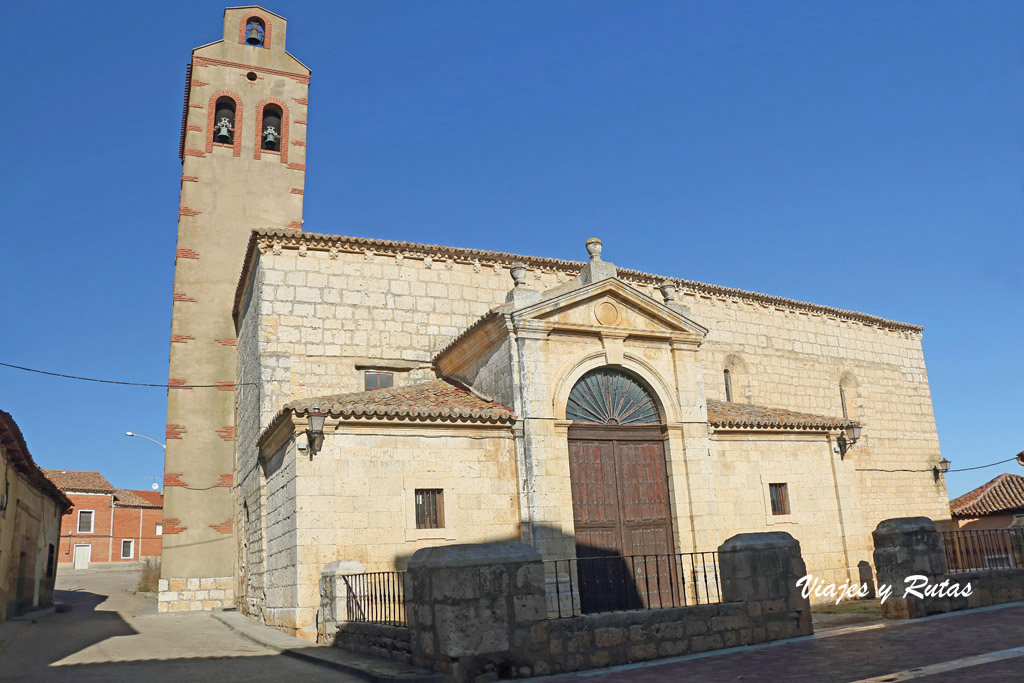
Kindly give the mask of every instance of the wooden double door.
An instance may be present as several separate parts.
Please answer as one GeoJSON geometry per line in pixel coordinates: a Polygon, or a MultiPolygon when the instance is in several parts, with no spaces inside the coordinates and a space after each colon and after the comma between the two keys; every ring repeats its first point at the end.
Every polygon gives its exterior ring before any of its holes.
{"type": "Polygon", "coordinates": [[[582,427],[574,425],[569,430],[569,459],[576,540],[577,572],[580,584],[581,608],[586,612],[666,606],[674,602],[676,576],[669,504],[668,482],[663,438],[659,427],[592,426],[582,427]]]}

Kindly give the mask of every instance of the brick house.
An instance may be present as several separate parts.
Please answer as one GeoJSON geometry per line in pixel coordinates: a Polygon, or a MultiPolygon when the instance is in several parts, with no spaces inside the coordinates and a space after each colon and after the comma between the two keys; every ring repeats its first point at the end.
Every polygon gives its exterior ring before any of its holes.
{"type": "Polygon", "coordinates": [[[1024,527],[1024,476],[1007,473],[1003,473],[981,486],[950,501],[951,518],[959,529],[1002,529],[1016,527],[1024,527]]]}
{"type": "Polygon", "coordinates": [[[46,474],[73,501],[74,509],[62,519],[58,556],[59,564],[71,564],[74,569],[85,569],[96,564],[106,565],[139,562],[142,558],[161,555],[162,494],[152,491],[117,489],[97,471],[45,470],[46,474]]]}

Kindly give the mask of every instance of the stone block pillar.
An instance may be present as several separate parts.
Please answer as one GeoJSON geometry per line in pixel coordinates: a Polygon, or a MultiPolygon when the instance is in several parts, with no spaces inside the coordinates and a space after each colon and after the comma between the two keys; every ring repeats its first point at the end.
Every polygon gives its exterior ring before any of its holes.
{"type": "Polygon", "coordinates": [[[930,585],[940,584],[945,579],[948,569],[941,538],[932,520],[924,517],[890,519],[882,521],[873,532],[874,549],[874,561],[880,590],[883,585],[892,587],[892,594],[882,605],[883,618],[898,619],[913,618],[967,608],[967,599],[963,597],[918,597],[906,594],[906,587],[919,583],[921,579],[912,579],[910,584],[907,579],[911,577],[924,577],[930,585]]]}
{"type": "Polygon", "coordinates": [[[530,545],[518,542],[501,542],[488,544],[444,546],[418,550],[409,561],[406,585],[408,617],[414,664],[443,671],[458,682],[474,680],[479,676],[511,677],[517,673],[517,664],[532,662],[538,652],[546,652],[548,642],[543,567],[540,554],[530,545]]]}
{"type": "Polygon", "coordinates": [[[797,586],[797,581],[807,573],[800,551],[799,542],[786,532],[763,533],[740,534],[730,538],[719,547],[719,561],[721,574],[723,602],[746,602],[754,643],[806,635],[813,633],[809,601],[797,586]]]}
{"type": "Polygon", "coordinates": [[[319,584],[320,596],[320,607],[317,622],[317,642],[332,644],[340,624],[349,620],[348,607],[352,586],[342,578],[348,575],[365,573],[365,568],[359,562],[351,560],[341,560],[329,564],[322,570],[319,584]]]}

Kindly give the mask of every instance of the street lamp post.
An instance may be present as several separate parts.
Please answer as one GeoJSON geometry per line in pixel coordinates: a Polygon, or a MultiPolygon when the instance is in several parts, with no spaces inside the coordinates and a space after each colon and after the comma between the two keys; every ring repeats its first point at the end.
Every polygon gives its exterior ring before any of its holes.
{"type": "Polygon", "coordinates": [[[129,437],[138,437],[146,439],[158,445],[166,450],[166,445],[150,437],[140,434],[128,431],[124,434],[129,437]]]}

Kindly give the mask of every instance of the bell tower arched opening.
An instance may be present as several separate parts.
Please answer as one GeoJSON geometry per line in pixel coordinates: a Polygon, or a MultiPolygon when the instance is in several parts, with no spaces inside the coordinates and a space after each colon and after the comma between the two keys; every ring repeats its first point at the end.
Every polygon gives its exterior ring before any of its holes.
{"type": "Polygon", "coordinates": [[[567,433],[578,574],[582,612],[591,612],[675,605],[674,550],[664,438],[659,410],[650,391],[634,376],[616,367],[601,367],[584,374],[571,389],[566,406],[566,418],[573,421],[567,433]]]}

